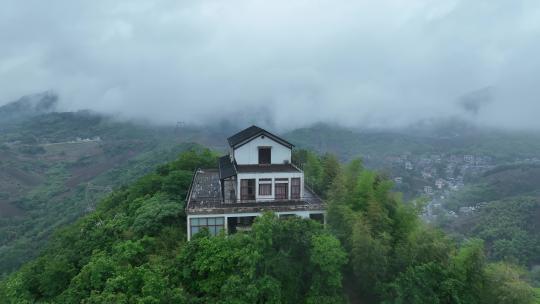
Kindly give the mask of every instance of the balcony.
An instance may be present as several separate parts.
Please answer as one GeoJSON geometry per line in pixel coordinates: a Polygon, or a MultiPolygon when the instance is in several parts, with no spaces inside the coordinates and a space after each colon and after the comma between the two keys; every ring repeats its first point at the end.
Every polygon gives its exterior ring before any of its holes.
{"type": "Polygon", "coordinates": [[[193,185],[187,198],[187,203],[186,212],[189,214],[213,214],[236,213],[253,213],[269,211],[279,212],[284,211],[296,211],[319,210],[325,209],[322,200],[308,187],[304,187],[303,196],[291,199],[289,195],[285,198],[259,198],[258,200],[252,195],[248,196],[249,199],[239,200],[223,200],[219,178],[217,170],[198,171],[194,177],[193,185]]]}

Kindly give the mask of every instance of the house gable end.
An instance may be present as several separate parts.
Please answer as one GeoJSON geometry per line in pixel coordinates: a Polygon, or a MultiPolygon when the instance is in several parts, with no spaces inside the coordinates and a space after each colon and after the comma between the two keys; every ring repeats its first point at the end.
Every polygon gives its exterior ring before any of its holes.
{"type": "Polygon", "coordinates": [[[228,138],[229,145],[234,149],[236,149],[248,143],[256,138],[260,136],[265,136],[271,139],[277,143],[282,145],[290,149],[291,149],[295,146],[284,139],[265,130],[256,126],[252,126],[228,138]]]}

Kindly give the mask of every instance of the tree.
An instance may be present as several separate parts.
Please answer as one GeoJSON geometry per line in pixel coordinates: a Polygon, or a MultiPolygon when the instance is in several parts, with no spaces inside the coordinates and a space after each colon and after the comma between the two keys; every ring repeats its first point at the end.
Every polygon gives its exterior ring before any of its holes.
{"type": "Polygon", "coordinates": [[[526,283],[521,278],[523,272],[516,267],[506,263],[500,262],[498,263],[491,264],[486,267],[486,286],[482,295],[482,299],[483,303],[518,304],[530,304],[535,303],[535,293],[532,287],[526,283]]]}

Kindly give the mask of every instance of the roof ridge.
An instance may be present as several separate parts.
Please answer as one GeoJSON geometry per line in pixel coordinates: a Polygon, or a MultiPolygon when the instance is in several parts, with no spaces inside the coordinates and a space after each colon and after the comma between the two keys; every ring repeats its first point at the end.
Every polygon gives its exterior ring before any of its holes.
{"type": "Polygon", "coordinates": [[[264,133],[269,137],[285,146],[292,148],[294,145],[289,142],[281,137],[274,134],[266,130],[255,125],[254,125],[242,130],[227,138],[228,142],[231,147],[235,147],[235,146],[252,138],[262,133],[264,133]]]}

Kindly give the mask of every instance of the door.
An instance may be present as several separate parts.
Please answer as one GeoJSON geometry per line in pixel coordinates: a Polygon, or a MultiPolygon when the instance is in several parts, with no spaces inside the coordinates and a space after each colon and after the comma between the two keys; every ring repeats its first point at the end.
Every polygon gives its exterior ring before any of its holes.
{"type": "Polygon", "coordinates": [[[288,199],[288,183],[276,183],[275,186],[275,199],[278,200],[284,200],[288,199]]]}
{"type": "Polygon", "coordinates": [[[241,200],[255,200],[255,179],[242,179],[241,182],[241,200]]]}
{"type": "Polygon", "coordinates": [[[291,181],[291,199],[300,199],[301,187],[301,182],[300,178],[292,178],[291,181]]]}

